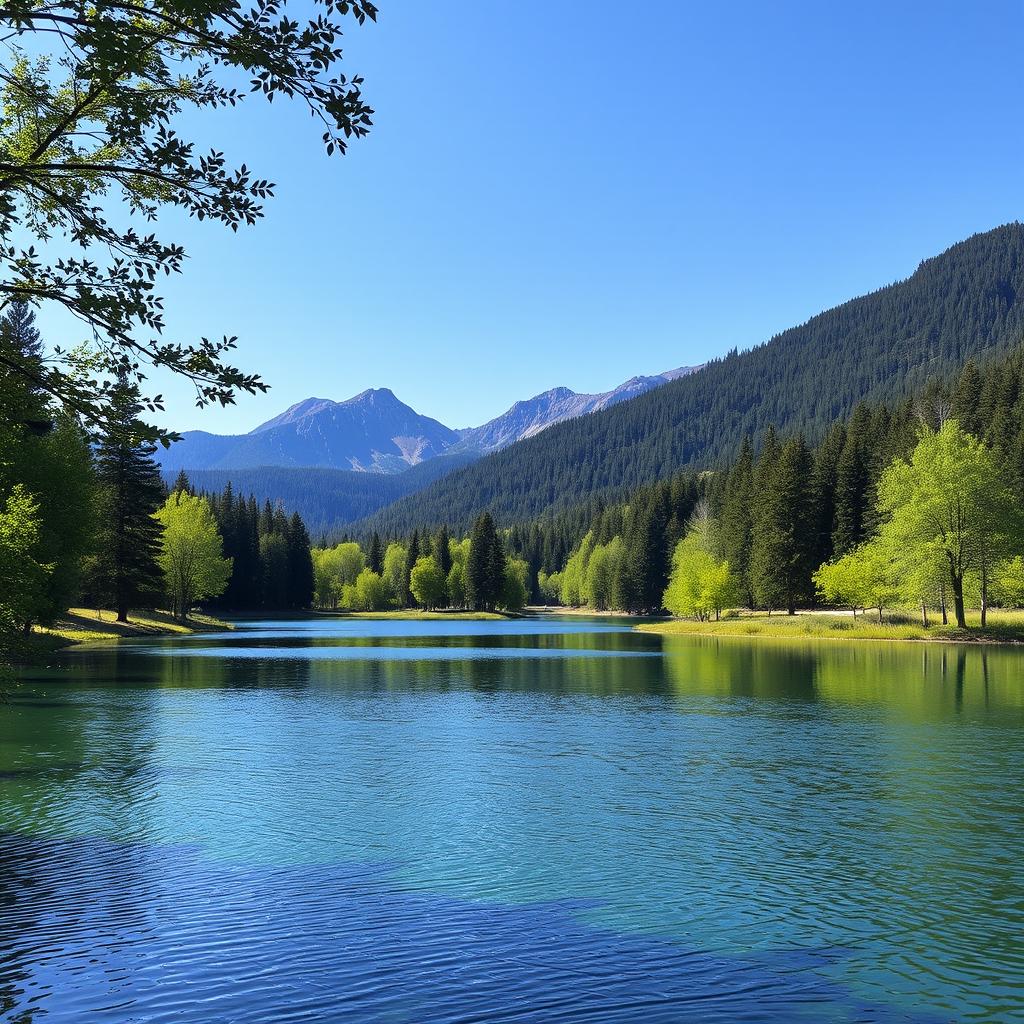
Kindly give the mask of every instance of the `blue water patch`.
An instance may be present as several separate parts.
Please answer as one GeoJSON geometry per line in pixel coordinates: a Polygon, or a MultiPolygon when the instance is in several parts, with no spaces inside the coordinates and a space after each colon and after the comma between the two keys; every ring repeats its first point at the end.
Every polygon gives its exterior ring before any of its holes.
{"type": "MultiPolygon", "coordinates": [[[[317,647],[280,645],[272,647],[232,646],[183,647],[175,651],[175,657],[228,658],[246,659],[360,661],[364,660],[403,661],[415,660],[452,661],[491,659],[540,659],[575,660],[581,658],[636,658],[659,657],[659,652],[578,648],[569,650],[560,648],[505,647],[359,646],[331,645],[317,647]]],[[[167,653],[162,646],[134,646],[133,653],[162,656],[167,653]]]]}
{"type": "Polygon", "coordinates": [[[193,849],[116,843],[92,839],[57,840],[0,834],[0,1022],[29,1021],[37,1012],[49,1022],[186,1022],[357,1021],[361,1024],[412,1024],[584,1022],[684,1022],[903,1021],[923,1024],[946,1019],[913,1010],[862,1001],[828,978],[829,968],[844,956],[839,950],[793,950],[733,956],[696,950],[660,938],[617,932],[588,924],[578,915],[585,905],[567,900],[522,906],[497,905],[404,890],[393,882],[385,864],[251,868],[206,862],[193,849]]]}

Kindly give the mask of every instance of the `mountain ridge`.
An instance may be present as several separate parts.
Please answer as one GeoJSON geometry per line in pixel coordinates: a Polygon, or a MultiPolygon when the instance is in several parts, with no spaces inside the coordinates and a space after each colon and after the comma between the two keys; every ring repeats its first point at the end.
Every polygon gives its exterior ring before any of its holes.
{"type": "Polygon", "coordinates": [[[659,375],[634,377],[606,393],[583,394],[559,387],[516,403],[503,413],[479,427],[457,430],[420,414],[397,398],[390,388],[368,388],[343,401],[312,397],[302,400],[244,434],[221,435],[203,431],[186,431],[181,441],[156,456],[163,471],[244,470],[271,466],[396,474],[447,452],[485,454],[537,433],[558,422],[611,406],[693,371],[694,367],[681,367],[659,375]]]}
{"type": "Polygon", "coordinates": [[[1016,222],[974,235],[921,262],[911,276],[838,305],[751,348],[733,351],[692,374],[590,416],[569,420],[494,453],[381,510],[353,528],[397,535],[443,523],[462,530],[484,509],[504,523],[522,522],[587,497],[620,491],[669,476],[683,468],[710,468],[734,455],[745,434],[758,439],[769,424],[781,431],[804,431],[814,440],[860,401],[892,401],[920,391],[930,379],[957,373],[966,361],[1004,354],[1024,339],[1024,226],[1016,222]]]}

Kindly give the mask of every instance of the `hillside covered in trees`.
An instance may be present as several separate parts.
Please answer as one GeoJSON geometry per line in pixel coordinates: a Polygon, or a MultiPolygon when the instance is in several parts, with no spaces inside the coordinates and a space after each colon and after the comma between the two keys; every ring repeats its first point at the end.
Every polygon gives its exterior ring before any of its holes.
{"type": "MultiPolygon", "coordinates": [[[[259,503],[281,504],[290,511],[300,515],[314,538],[330,537],[357,520],[367,516],[404,496],[421,490],[439,478],[474,461],[478,456],[473,452],[449,452],[396,474],[370,473],[328,468],[303,468],[276,466],[225,470],[187,470],[188,478],[197,489],[213,493],[222,491],[229,482],[238,491],[255,496],[259,503]]],[[[178,473],[164,470],[164,480],[170,486],[178,473]]]]}
{"type": "Polygon", "coordinates": [[[1017,606],[1024,593],[1024,350],[979,367],[970,361],[951,385],[932,383],[915,396],[895,404],[861,404],[812,448],[800,433],[781,438],[769,427],[756,454],[749,438],[744,439],[737,459],[717,473],[684,471],[667,480],[635,490],[624,503],[593,502],[510,532],[510,545],[533,571],[537,596],[542,602],[641,611],[668,610],[697,618],[736,606],[791,610],[823,600],[852,607],[916,606],[926,621],[931,610],[962,625],[964,603],[983,610],[993,601],[1017,606]]]}
{"type": "Polygon", "coordinates": [[[567,507],[592,494],[621,495],[629,488],[668,477],[683,468],[714,467],[735,456],[745,435],[759,438],[769,425],[784,433],[803,431],[811,443],[822,439],[831,425],[850,414],[859,401],[893,402],[919,391],[928,380],[955,375],[967,361],[1005,354],[1024,336],[1024,225],[1013,223],[973,237],[922,263],[912,277],[831,309],[749,351],[732,352],[697,372],[608,410],[559,424],[446,477],[376,513],[360,525],[361,531],[397,535],[445,522],[462,530],[484,509],[503,522],[524,522],[546,511],[567,507]]]}

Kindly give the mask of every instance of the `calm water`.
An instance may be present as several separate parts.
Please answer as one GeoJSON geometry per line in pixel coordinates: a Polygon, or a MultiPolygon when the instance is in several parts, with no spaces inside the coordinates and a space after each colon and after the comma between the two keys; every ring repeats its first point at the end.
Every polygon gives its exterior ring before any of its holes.
{"type": "Polygon", "coordinates": [[[905,645],[662,639],[628,632],[623,624],[573,619],[503,623],[303,621],[242,623],[231,633],[79,649],[48,670],[22,676],[0,718],[0,1022],[134,1021],[573,1022],[1024,1020],[1024,653],[905,645]]]}

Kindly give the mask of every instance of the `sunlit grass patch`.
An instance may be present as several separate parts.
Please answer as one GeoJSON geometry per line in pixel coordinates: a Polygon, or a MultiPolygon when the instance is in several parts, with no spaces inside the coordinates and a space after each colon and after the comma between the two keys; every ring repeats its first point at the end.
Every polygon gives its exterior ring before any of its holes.
{"type": "Polygon", "coordinates": [[[981,631],[979,611],[968,612],[968,629],[962,630],[950,625],[942,625],[937,614],[931,612],[929,627],[905,612],[885,613],[881,622],[875,612],[860,613],[855,617],[849,613],[803,612],[791,617],[783,613],[743,612],[728,615],[717,621],[674,620],[638,625],[637,630],[666,635],[744,636],[915,641],[1014,643],[1024,642],[1024,610],[995,610],[989,612],[987,626],[981,631]]]}

